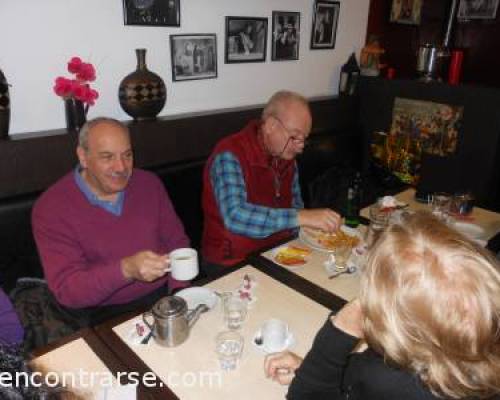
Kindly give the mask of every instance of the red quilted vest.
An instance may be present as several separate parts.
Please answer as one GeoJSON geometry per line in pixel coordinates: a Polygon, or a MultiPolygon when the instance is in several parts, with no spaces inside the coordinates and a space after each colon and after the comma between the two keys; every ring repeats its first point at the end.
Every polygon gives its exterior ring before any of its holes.
{"type": "Polygon", "coordinates": [[[271,165],[271,158],[264,150],[258,139],[259,121],[251,121],[243,130],[224,139],[218,143],[207,162],[204,171],[203,203],[204,215],[204,229],[202,243],[202,251],[205,260],[211,263],[228,266],[241,261],[250,253],[263,247],[272,245],[290,234],[289,230],[278,232],[264,239],[256,239],[232,233],[226,229],[214,197],[210,177],[210,170],[214,157],[223,152],[229,151],[238,159],[246,182],[247,201],[253,204],[276,208],[292,208],[292,184],[295,168],[295,161],[279,160],[278,166],[280,186],[278,197],[275,188],[275,173],[271,165]]]}

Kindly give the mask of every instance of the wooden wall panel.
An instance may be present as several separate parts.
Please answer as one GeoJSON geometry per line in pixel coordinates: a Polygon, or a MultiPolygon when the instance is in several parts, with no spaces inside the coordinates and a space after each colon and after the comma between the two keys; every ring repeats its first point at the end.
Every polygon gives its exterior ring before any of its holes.
{"type": "MultiPolygon", "coordinates": [[[[390,11],[393,0],[371,0],[367,37],[372,33],[380,36],[382,45],[386,50],[386,60],[389,65],[395,67],[397,78],[415,78],[416,53],[420,43],[428,43],[441,44],[449,11],[451,0],[423,0],[422,19],[420,26],[405,25],[389,22],[390,11]]],[[[462,78],[463,83],[500,87],[500,9],[495,20],[479,20],[464,22],[455,21],[454,30],[451,46],[464,49],[465,55],[462,78]]]]}

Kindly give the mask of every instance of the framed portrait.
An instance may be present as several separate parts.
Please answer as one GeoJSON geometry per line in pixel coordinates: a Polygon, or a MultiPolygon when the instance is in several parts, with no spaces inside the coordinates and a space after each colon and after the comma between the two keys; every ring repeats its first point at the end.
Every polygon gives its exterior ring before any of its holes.
{"type": "Polygon", "coordinates": [[[420,25],[422,4],[423,0],[393,0],[392,5],[390,17],[390,21],[397,23],[415,25],[420,25]]]}
{"type": "Polygon", "coordinates": [[[300,13],[296,12],[277,11],[273,11],[272,16],[272,49],[271,58],[273,61],[294,60],[298,60],[299,56],[300,23],[300,13]]]}
{"type": "Polygon", "coordinates": [[[340,9],[340,2],[316,1],[314,5],[311,40],[311,49],[333,49],[335,46],[338,21],[340,9]]]}
{"type": "Polygon", "coordinates": [[[460,0],[460,2],[457,16],[459,20],[480,19],[495,19],[499,3],[499,0],[460,0]]]}
{"type": "Polygon", "coordinates": [[[124,16],[124,25],[160,26],[180,26],[180,0],[123,0],[124,16]]]}
{"type": "Polygon", "coordinates": [[[172,71],[172,81],[178,81],[217,78],[217,57],[216,34],[181,34],[179,35],[170,35],[172,71]]]}
{"type": "Polygon", "coordinates": [[[262,62],[266,61],[268,18],[240,17],[227,16],[226,21],[225,54],[225,63],[262,62]]]}

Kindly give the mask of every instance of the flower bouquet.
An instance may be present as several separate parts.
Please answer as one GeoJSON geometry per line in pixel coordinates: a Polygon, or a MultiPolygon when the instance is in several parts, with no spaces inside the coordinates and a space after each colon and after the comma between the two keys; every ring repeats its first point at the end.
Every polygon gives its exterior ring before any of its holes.
{"type": "Polygon", "coordinates": [[[96,80],[96,73],[93,64],[83,62],[79,57],[72,57],[68,63],[67,68],[70,73],[76,76],[72,79],[61,77],[57,77],[53,89],[56,94],[65,100],[66,118],[67,126],[69,130],[78,130],[85,122],[89,106],[94,105],[99,95],[97,91],[91,88],[89,82],[96,80]]]}

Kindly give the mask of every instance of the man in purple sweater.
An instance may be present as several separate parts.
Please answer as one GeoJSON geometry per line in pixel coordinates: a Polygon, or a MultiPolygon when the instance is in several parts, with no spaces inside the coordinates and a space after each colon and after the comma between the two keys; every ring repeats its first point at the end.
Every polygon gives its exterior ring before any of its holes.
{"type": "Polygon", "coordinates": [[[91,324],[138,306],[151,304],[159,298],[167,294],[166,289],[180,286],[180,282],[176,282],[165,272],[169,262],[168,253],[174,249],[189,246],[189,241],[161,181],[154,174],[133,168],[133,156],[128,129],[118,121],[106,118],[99,118],[85,123],[80,132],[77,154],[80,162],[77,168],[62,178],[46,191],[35,204],[32,215],[33,231],[49,288],[59,303],[67,311],[77,311],[91,324]]]}

